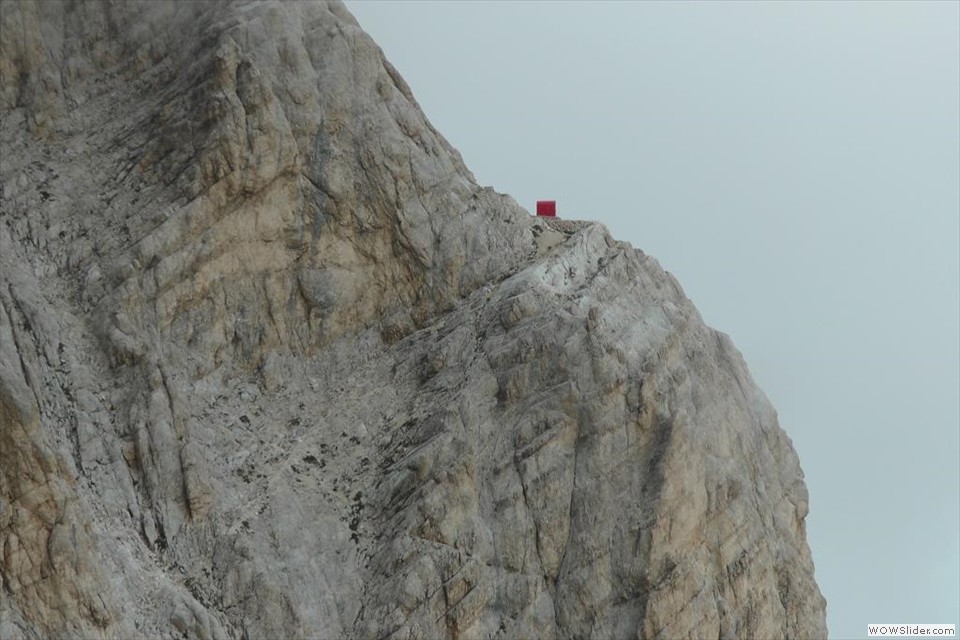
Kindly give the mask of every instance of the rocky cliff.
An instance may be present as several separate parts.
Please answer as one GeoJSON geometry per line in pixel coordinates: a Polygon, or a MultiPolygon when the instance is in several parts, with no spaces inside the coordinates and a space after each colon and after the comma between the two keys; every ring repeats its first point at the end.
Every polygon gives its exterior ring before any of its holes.
{"type": "Polygon", "coordinates": [[[825,637],[825,610],[803,531],[808,499],[796,454],[729,338],[706,327],[674,279],[646,254],[612,238],[601,224],[556,224],[536,220],[508,197],[478,186],[458,154],[426,120],[405,82],[338,2],[91,0],[83,2],[23,0],[0,3],[0,107],[2,114],[0,257],[0,636],[7,638],[662,638],[825,637]]]}

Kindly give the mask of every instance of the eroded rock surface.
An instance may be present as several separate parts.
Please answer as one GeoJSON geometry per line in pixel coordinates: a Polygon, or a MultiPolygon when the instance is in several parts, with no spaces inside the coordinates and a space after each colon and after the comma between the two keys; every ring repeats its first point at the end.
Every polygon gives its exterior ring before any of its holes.
{"type": "Polygon", "coordinates": [[[705,325],[678,285],[650,256],[611,238],[603,225],[538,222],[508,197],[478,186],[454,149],[428,123],[403,80],[339,2],[48,1],[0,3],[0,99],[3,154],[0,158],[0,523],[0,637],[397,638],[825,637],[825,614],[804,532],[807,497],[796,454],[731,341],[705,325]]]}

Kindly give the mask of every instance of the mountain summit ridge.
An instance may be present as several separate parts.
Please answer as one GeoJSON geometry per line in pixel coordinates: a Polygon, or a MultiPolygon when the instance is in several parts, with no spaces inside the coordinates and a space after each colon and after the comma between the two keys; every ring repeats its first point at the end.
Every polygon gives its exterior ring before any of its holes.
{"type": "Polygon", "coordinates": [[[3,550],[0,636],[249,638],[824,637],[825,611],[804,532],[809,501],[796,453],[729,338],[707,327],[677,282],[648,255],[612,238],[601,223],[557,224],[533,218],[511,198],[479,186],[459,155],[427,121],[404,81],[341,3],[227,0],[205,3],[94,0],[78,4],[22,0],[2,3],[0,65],[2,223],[0,232],[0,546],[3,550]]]}

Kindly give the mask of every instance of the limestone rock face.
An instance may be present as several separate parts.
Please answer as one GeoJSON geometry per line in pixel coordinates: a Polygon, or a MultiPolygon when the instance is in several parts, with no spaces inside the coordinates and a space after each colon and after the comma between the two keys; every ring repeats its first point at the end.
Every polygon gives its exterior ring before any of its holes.
{"type": "Polygon", "coordinates": [[[535,220],[509,197],[478,186],[458,154],[426,120],[405,83],[342,5],[335,2],[96,0],[75,3],[19,0],[0,4],[0,203],[0,554],[0,637],[206,638],[578,638],[823,637],[826,617],[803,528],[809,502],[796,454],[730,339],[706,327],[674,279],[649,256],[612,238],[601,224],[535,220]]]}

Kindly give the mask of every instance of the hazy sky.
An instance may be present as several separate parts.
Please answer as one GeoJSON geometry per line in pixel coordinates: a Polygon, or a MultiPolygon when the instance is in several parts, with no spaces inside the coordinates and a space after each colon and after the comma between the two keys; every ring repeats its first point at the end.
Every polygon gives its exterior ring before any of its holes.
{"type": "Polygon", "coordinates": [[[431,121],[462,154],[477,178],[532,209],[536,199],[557,199],[561,217],[602,220],[616,236],[656,257],[681,283],[710,325],[732,335],[798,450],[811,494],[808,534],[833,638],[863,637],[871,622],[960,623],[960,157],[960,2],[573,3],[351,2],[347,5],[405,77],[431,121]]]}

